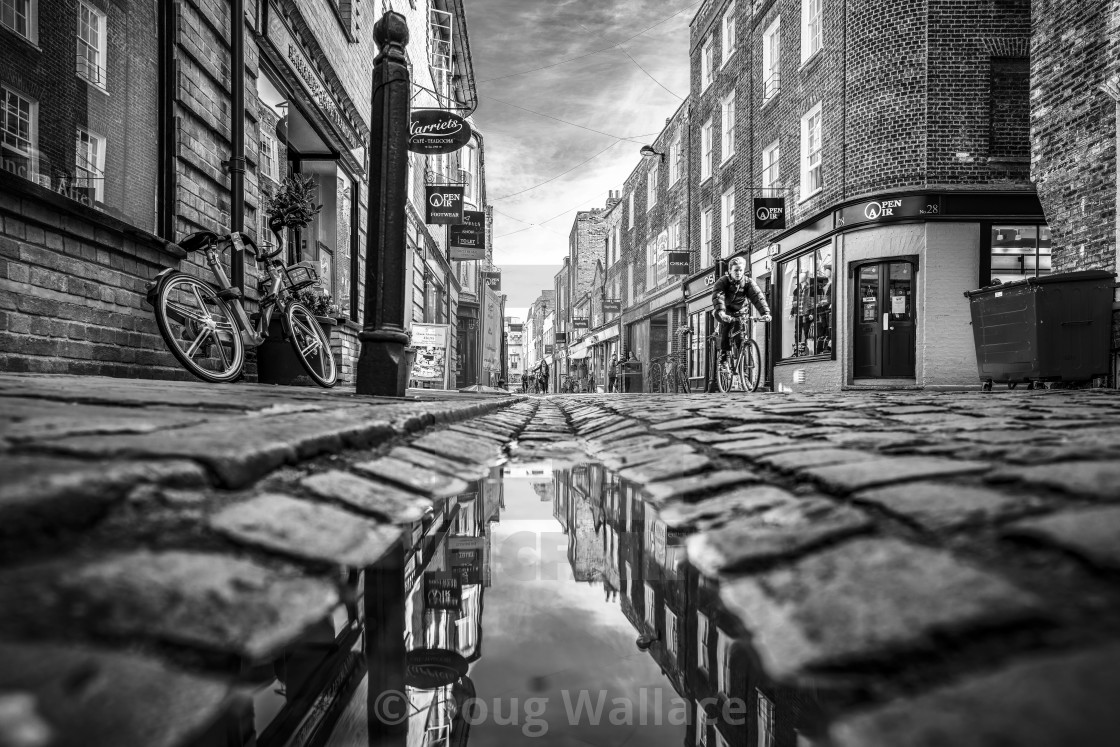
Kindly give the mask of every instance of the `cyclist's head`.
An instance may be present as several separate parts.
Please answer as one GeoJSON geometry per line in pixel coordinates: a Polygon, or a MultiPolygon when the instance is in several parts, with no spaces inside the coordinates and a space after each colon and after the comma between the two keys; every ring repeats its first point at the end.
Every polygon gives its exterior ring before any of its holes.
{"type": "Polygon", "coordinates": [[[731,259],[728,265],[728,273],[733,279],[737,281],[741,280],[745,273],[746,267],[746,262],[744,258],[740,256],[738,256],[731,259]]]}

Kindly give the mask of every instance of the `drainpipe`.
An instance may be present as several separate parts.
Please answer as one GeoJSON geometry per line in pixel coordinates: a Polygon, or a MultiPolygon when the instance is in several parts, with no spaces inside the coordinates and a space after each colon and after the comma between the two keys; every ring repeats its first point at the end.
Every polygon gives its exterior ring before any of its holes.
{"type": "MultiPolygon", "coordinates": [[[[244,0],[231,0],[231,34],[232,118],[231,129],[232,151],[229,163],[231,200],[231,221],[230,230],[241,232],[244,228],[245,196],[244,192],[245,156],[244,144],[245,136],[245,74],[244,51],[244,0]]],[[[235,243],[231,253],[231,285],[240,290],[244,291],[244,250],[235,243]]]]}
{"type": "MultiPolygon", "coordinates": [[[[1114,228],[1115,232],[1114,245],[1114,271],[1120,276],[1120,75],[1114,75],[1098,87],[1113,100],[1115,112],[1116,161],[1113,168],[1116,173],[1116,210],[1114,214],[1114,228]]],[[[1120,351],[1113,350],[1112,383],[1113,388],[1120,388],[1120,351]]],[[[1120,289],[1114,292],[1113,313],[1114,318],[1120,311],[1120,289]]]]}

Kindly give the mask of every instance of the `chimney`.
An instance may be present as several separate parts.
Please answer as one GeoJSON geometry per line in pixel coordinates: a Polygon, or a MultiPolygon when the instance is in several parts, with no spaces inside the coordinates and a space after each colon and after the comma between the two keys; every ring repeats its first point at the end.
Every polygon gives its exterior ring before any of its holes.
{"type": "Polygon", "coordinates": [[[609,210],[621,201],[620,194],[621,190],[618,191],[610,190],[606,203],[605,210],[609,210]]]}

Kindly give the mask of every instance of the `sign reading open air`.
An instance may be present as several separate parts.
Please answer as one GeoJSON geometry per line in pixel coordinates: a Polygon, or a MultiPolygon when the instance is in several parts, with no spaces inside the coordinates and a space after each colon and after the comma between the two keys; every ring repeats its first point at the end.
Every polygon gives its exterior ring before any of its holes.
{"type": "Polygon", "coordinates": [[[416,110],[411,113],[408,146],[409,151],[424,154],[445,154],[457,151],[468,143],[472,135],[472,129],[467,121],[455,114],[441,110],[416,110]]]}

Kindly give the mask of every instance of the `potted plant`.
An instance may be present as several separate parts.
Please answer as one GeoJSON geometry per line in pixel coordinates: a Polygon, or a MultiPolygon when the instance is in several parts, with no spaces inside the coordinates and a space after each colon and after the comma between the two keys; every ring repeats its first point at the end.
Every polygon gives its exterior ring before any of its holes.
{"type": "Polygon", "coordinates": [[[341,310],[339,305],[321,284],[315,284],[297,292],[297,298],[302,303],[316,316],[321,325],[325,327],[337,325],[341,310]]]}
{"type": "Polygon", "coordinates": [[[269,229],[278,232],[283,227],[298,229],[303,229],[322,208],[322,204],[316,205],[315,200],[318,188],[314,179],[310,176],[294,173],[284,178],[276,192],[265,189],[265,202],[264,209],[269,218],[269,229]]]}

